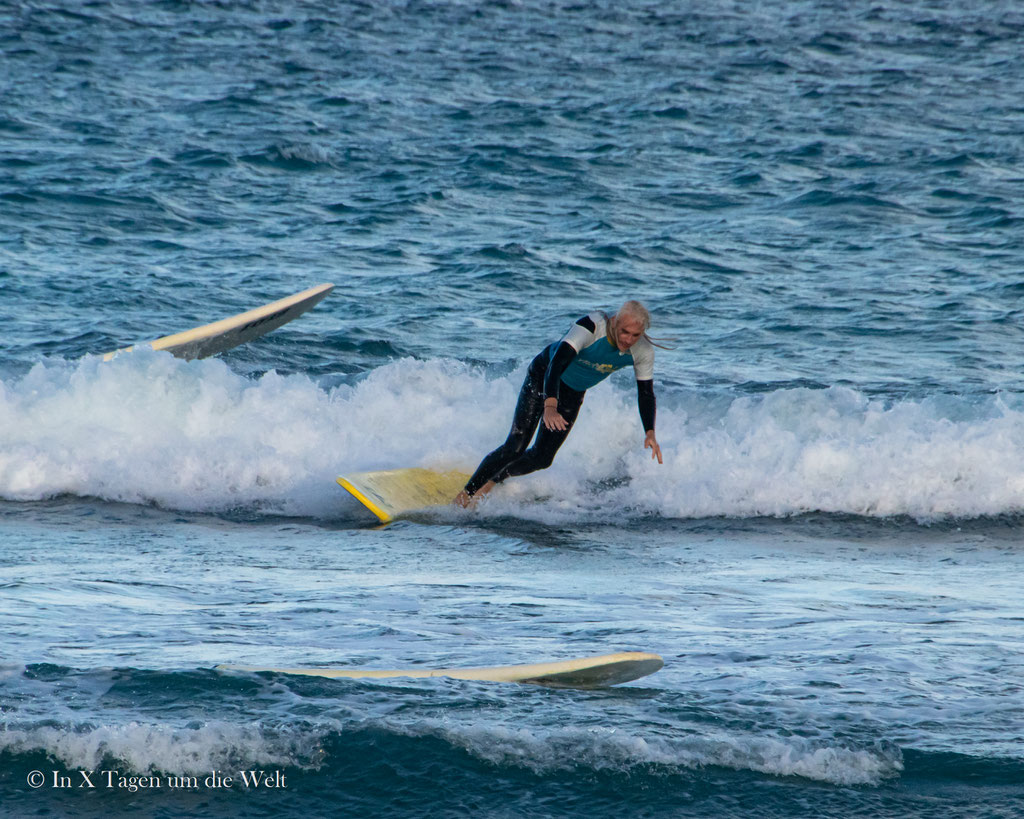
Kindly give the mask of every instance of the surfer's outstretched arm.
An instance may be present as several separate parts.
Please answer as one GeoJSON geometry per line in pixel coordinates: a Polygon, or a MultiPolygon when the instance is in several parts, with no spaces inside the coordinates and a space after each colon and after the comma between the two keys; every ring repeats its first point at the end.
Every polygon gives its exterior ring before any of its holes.
{"type": "Polygon", "coordinates": [[[645,431],[644,449],[652,449],[652,459],[656,458],[659,464],[663,463],[662,453],[656,439],[655,432],[656,401],[653,386],[653,380],[637,380],[638,405],[641,418],[645,431]]]}

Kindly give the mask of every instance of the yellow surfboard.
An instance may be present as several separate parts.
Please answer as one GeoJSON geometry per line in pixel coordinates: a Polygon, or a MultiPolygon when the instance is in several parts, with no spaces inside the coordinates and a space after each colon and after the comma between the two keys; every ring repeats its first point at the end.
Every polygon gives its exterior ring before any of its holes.
{"type": "Polygon", "coordinates": [[[347,490],[383,522],[387,523],[408,512],[450,504],[471,476],[458,470],[440,471],[422,468],[407,468],[380,471],[352,473],[337,478],[337,482],[347,490]]]}
{"type": "Polygon", "coordinates": [[[136,346],[168,351],[174,356],[188,360],[204,358],[228,350],[266,334],[308,311],[321,301],[333,288],[334,284],[322,284],[263,306],[216,322],[164,337],[143,344],[131,346],[107,353],[103,357],[104,361],[108,361],[118,354],[131,351],[136,346]]]}
{"type": "Polygon", "coordinates": [[[599,688],[627,682],[652,674],[664,666],[662,656],[645,652],[622,652],[612,654],[586,657],[562,661],[532,664],[476,668],[373,670],[345,668],[284,668],[280,669],[221,665],[215,667],[220,670],[251,672],[267,672],[333,678],[359,679],[426,678],[443,677],[464,680],[534,684],[560,688],[599,688]]]}

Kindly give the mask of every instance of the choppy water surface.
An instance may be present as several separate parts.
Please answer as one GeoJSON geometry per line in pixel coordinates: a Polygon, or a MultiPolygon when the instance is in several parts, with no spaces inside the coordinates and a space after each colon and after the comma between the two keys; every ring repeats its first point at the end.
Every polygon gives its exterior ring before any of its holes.
{"type": "Polygon", "coordinates": [[[1024,16],[1014,4],[540,2],[513,3],[0,3],[0,730],[0,800],[10,815],[300,816],[339,812],[388,816],[728,816],[1014,816],[1024,812],[1021,574],[1022,455],[1020,137],[1024,16]],[[345,470],[474,463],[503,438],[526,362],[581,313],[641,297],[670,346],[656,361],[662,467],[645,456],[629,377],[596,388],[552,469],[507,485],[473,513],[441,510],[382,528],[333,482],[345,470]],[[611,690],[579,692],[440,680],[362,682],[215,672],[216,663],[388,667],[508,664],[620,650],[657,650],[667,662],[657,675],[611,690]],[[315,311],[259,341],[210,360],[186,363],[149,351],[103,363],[95,354],[234,314],[324,281],[337,287],[315,311]],[[276,788],[239,782],[262,769],[276,788]]]}

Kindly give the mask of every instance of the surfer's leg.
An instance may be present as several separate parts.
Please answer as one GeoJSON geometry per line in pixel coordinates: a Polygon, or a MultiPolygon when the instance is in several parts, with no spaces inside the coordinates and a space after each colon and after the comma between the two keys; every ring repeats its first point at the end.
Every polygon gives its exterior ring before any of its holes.
{"type": "Polygon", "coordinates": [[[566,428],[562,430],[550,430],[541,425],[533,446],[521,456],[508,465],[492,479],[496,483],[500,483],[507,478],[526,474],[548,468],[552,463],[556,453],[567,437],[579,413],[585,393],[573,390],[562,384],[560,392],[558,411],[566,422],[566,428]]]}
{"type": "Polygon", "coordinates": [[[463,506],[501,471],[508,465],[520,457],[527,448],[536,430],[543,413],[543,380],[546,367],[546,359],[542,361],[539,355],[531,365],[522,386],[516,407],[511,428],[505,442],[499,447],[484,457],[477,469],[455,501],[463,506]]]}

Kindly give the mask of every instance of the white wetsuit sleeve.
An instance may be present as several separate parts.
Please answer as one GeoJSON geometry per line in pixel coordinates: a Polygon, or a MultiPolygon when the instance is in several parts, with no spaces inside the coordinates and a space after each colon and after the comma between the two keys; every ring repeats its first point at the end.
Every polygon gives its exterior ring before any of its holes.
{"type": "Polygon", "coordinates": [[[592,331],[577,322],[573,325],[561,340],[567,343],[579,352],[593,343],[605,333],[605,318],[601,313],[595,312],[586,316],[596,328],[592,331]]]}
{"type": "Polygon", "coordinates": [[[643,337],[636,342],[631,350],[633,357],[635,375],[636,381],[641,381],[652,380],[654,376],[654,348],[648,339],[643,337]]]}

